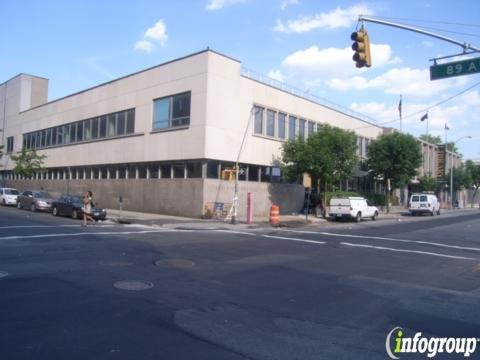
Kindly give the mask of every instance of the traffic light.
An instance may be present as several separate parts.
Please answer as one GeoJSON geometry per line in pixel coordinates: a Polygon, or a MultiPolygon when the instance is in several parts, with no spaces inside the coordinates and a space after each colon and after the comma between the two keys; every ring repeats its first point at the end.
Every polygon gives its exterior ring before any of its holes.
{"type": "Polygon", "coordinates": [[[372,63],[371,61],[370,48],[369,40],[368,35],[366,30],[363,28],[351,34],[351,40],[353,40],[352,48],[355,52],[353,59],[356,63],[357,68],[367,67],[371,67],[372,63]]]}

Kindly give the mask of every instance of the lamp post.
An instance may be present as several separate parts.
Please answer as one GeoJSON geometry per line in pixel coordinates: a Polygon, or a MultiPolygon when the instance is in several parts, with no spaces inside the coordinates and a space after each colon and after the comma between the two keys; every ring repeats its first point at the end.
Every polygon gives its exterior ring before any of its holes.
{"type": "MultiPolygon", "coordinates": [[[[453,173],[454,169],[453,162],[453,157],[452,155],[452,160],[450,172],[450,201],[451,209],[455,208],[454,207],[453,204],[453,173]]],[[[453,142],[453,146],[454,145],[461,140],[466,138],[470,139],[473,137],[471,136],[463,136],[453,142]]],[[[445,151],[446,157],[448,156],[447,143],[445,145],[445,151]]]]}

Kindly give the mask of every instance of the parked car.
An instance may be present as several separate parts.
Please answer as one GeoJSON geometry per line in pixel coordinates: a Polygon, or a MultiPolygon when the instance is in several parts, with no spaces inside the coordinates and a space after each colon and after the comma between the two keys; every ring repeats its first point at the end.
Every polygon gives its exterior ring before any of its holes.
{"type": "Polygon", "coordinates": [[[440,215],[440,203],[437,198],[435,194],[423,193],[416,193],[411,195],[409,205],[409,210],[412,216],[423,214],[429,214],[433,217],[435,214],[440,215]]]}
{"type": "Polygon", "coordinates": [[[22,194],[18,195],[17,200],[17,209],[30,209],[31,211],[35,211],[39,210],[44,211],[51,211],[51,205],[54,200],[52,196],[48,193],[44,191],[30,190],[25,190],[22,194]]]}
{"type": "MultiPolygon", "coordinates": [[[[64,194],[58,199],[52,202],[52,214],[55,216],[68,216],[73,218],[78,219],[83,217],[83,209],[82,211],[83,204],[82,197],[80,196],[69,194],[64,194]]],[[[96,206],[92,206],[92,217],[96,220],[105,220],[107,214],[105,209],[99,208],[96,206]]]]}
{"type": "Polygon", "coordinates": [[[17,203],[17,198],[19,194],[19,190],[12,188],[0,188],[0,203],[5,206],[8,205],[16,205],[17,203]]]}
{"type": "Polygon", "coordinates": [[[355,221],[360,222],[362,218],[371,218],[372,220],[376,220],[379,213],[378,209],[374,206],[370,206],[365,198],[361,197],[347,197],[345,198],[331,198],[330,202],[329,211],[329,216],[334,220],[341,218],[346,218],[355,219],[355,221]]]}

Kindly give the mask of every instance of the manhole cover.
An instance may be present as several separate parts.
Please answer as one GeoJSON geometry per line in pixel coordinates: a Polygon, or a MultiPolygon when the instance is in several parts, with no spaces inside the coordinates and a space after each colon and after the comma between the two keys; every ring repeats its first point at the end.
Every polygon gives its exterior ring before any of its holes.
{"type": "Polygon", "coordinates": [[[8,272],[2,271],[0,271],[0,278],[2,278],[8,276],[8,272]]]}
{"type": "Polygon", "coordinates": [[[101,260],[100,265],[116,267],[130,266],[133,265],[133,262],[123,261],[102,261],[101,260]]]}
{"type": "Polygon", "coordinates": [[[151,288],[154,286],[153,283],[145,281],[133,280],[121,280],[123,281],[118,281],[113,284],[113,286],[119,289],[133,291],[137,291],[146,290],[151,288]]]}
{"type": "Polygon", "coordinates": [[[158,266],[167,267],[180,268],[182,269],[191,268],[196,265],[193,261],[186,259],[162,259],[155,261],[154,265],[158,266]]]}

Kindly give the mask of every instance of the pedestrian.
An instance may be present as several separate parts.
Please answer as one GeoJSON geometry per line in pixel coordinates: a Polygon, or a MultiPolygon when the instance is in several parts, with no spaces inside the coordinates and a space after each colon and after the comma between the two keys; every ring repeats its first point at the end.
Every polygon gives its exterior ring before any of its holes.
{"type": "Polygon", "coordinates": [[[87,221],[91,221],[95,225],[95,221],[92,216],[93,197],[93,193],[90,191],[88,191],[84,193],[83,200],[83,208],[82,206],[83,214],[83,222],[82,226],[87,226],[87,221]]]}

